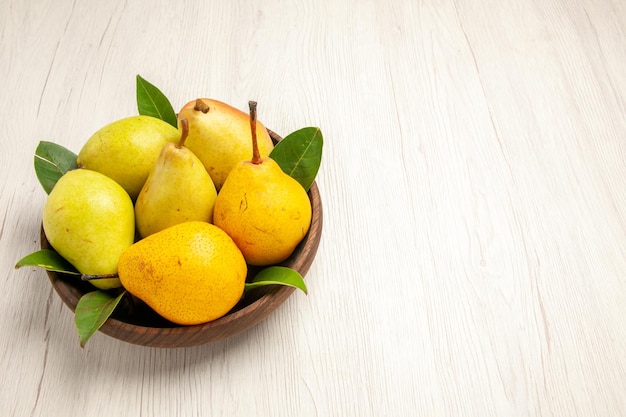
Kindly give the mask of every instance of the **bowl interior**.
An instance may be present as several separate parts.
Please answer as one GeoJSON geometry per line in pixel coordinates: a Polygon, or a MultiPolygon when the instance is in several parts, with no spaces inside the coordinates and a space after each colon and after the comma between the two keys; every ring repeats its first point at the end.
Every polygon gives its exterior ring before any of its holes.
{"type": "MultiPolygon", "coordinates": [[[[125,296],[113,314],[99,330],[114,338],[138,345],[169,348],[193,346],[218,341],[244,331],[260,322],[280,306],[294,291],[293,287],[276,285],[257,288],[246,292],[236,306],[224,316],[208,323],[189,326],[181,326],[163,319],[139,299],[130,295],[125,296]]],[[[304,277],[308,271],[314,259],[321,239],[322,223],[322,205],[317,184],[313,183],[308,193],[312,208],[312,222],[308,233],[288,259],[280,264],[296,270],[304,277]]],[[[90,284],[73,275],[47,271],[48,276],[56,292],[67,306],[74,312],[78,300],[86,293],[96,289],[90,284]]],[[[54,249],[50,246],[42,227],[41,232],[41,248],[46,249],[54,249]]],[[[249,266],[248,279],[254,277],[260,268],[249,266]]],[[[277,141],[281,138],[270,130],[273,140],[277,141]]]]}

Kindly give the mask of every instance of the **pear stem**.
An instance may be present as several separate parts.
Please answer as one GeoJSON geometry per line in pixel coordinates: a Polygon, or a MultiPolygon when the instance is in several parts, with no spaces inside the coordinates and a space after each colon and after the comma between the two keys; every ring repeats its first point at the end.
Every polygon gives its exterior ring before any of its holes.
{"type": "Polygon", "coordinates": [[[199,111],[201,111],[206,114],[210,109],[210,108],[202,99],[198,98],[195,103],[194,110],[199,111]]]}
{"type": "Polygon", "coordinates": [[[116,278],[120,276],[116,273],[111,273],[113,274],[94,275],[86,274],[82,274],[81,276],[81,280],[86,281],[101,279],[116,278]]]}
{"type": "Polygon", "coordinates": [[[256,165],[261,164],[262,160],[259,152],[257,140],[256,123],[256,111],[257,101],[249,101],[250,117],[250,122],[252,138],[252,144],[253,156],[251,162],[256,165]]]}
{"type": "Polygon", "coordinates": [[[176,146],[176,148],[181,149],[184,145],[185,141],[187,138],[189,131],[188,123],[187,119],[181,119],[180,122],[182,131],[181,132],[181,137],[179,141],[176,146]]]}

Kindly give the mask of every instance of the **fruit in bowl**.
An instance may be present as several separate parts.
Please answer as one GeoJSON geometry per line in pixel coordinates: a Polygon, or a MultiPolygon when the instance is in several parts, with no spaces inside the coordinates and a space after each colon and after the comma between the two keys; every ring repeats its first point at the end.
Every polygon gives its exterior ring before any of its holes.
{"type": "Polygon", "coordinates": [[[189,149],[184,146],[188,133],[188,122],[183,119],[181,137],[177,144],[167,143],[163,148],[152,170],[140,191],[135,206],[137,230],[140,237],[145,237],[179,223],[196,220],[212,223],[213,217],[213,210],[217,194],[215,186],[210,176],[200,160],[189,149]]]}
{"type": "Polygon", "coordinates": [[[180,136],[177,128],[158,118],[144,115],[125,117],[101,128],[90,137],[80,150],[77,157],[77,166],[99,172],[111,178],[121,185],[128,193],[132,200],[136,199],[148,176],[155,164],[161,150],[166,143],[177,141],[180,136]]]}
{"type": "MultiPolygon", "coordinates": [[[[120,255],[133,244],[135,235],[134,211],[132,202],[128,194],[117,182],[98,172],[84,169],[75,169],[68,172],[59,179],[46,200],[43,210],[42,219],[43,228],[50,243],[58,253],[83,274],[102,276],[116,273],[120,255]]],[[[94,285],[102,290],[120,287],[119,278],[107,278],[92,281],[94,285]]]]}
{"type": "Polygon", "coordinates": [[[215,204],[215,224],[231,236],[242,252],[247,263],[259,266],[275,264],[284,260],[290,255],[309,230],[311,219],[311,206],[305,190],[299,182],[285,173],[275,161],[268,157],[262,158],[257,145],[256,124],[256,102],[250,102],[251,118],[252,146],[253,155],[251,160],[243,160],[232,167],[221,189],[215,204]]]}
{"type": "Polygon", "coordinates": [[[250,139],[251,127],[257,132],[257,142],[259,154],[263,157],[268,156],[274,147],[273,141],[264,125],[259,121],[255,119],[254,126],[250,125],[248,114],[225,103],[207,98],[199,98],[185,104],[177,115],[179,123],[183,120],[188,120],[190,128],[187,146],[202,161],[219,191],[233,167],[241,161],[250,158],[252,154],[252,143],[250,139]]]}
{"type": "MultiPolygon", "coordinates": [[[[79,166],[80,158],[59,145],[41,142],[36,153],[35,168],[42,185],[49,194],[44,212],[42,230],[42,249],[21,259],[16,266],[36,266],[45,268],[56,291],[73,311],[82,347],[97,330],[122,340],[147,346],[180,347],[216,341],[247,329],[267,316],[297,288],[307,292],[303,278],[313,261],[321,236],[322,214],[319,192],[314,181],[321,159],[322,138],[318,128],[305,128],[281,138],[256,121],[256,102],[250,102],[247,135],[252,153],[245,160],[238,156],[234,167],[247,167],[242,170],[231,167],[218,191],[210,174],[210,168],[184,144],[193,128],[181,111],[176,122],[179,141],[166,140],[136,196],[106,173],[79,166]],[[272,150],[261,160],[257,137],[257,129],[272,139],[272,150]],[[110,186],[111,190],[94,193],[102,184],[110,186]],[[106,261],[106,267],[93,267],[99,260],[106,261]]],[[[223,126],[236,126],[237,138],[243,130],[240,114],[223,126]]],[[[138,76],[153,96],[163,93],[138,76]]],[[[233,136],[232,131],[218,139],[205,138],[206,145],[233,136]]],[[[119,136],[108,136],[111,148],[120,142],[119,136]]],[[[132,178],[138,176],[128,167],[125,174],[132,178]]],[[[104,139],[98,146],[108,148],[104,139]]],[[[89,158],[97,160],[92,150],[89,158]]],[[[138,108],[142,109],[138,92],[138,108]]]]}

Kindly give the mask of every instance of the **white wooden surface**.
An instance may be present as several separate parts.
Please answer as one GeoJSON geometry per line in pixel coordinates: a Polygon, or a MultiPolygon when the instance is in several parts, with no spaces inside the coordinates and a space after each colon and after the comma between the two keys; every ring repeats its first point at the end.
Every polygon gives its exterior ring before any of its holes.
{"type": "Polygon", "coordinates": [[[265,1],[139,1],[1,0],[0,5],[0,255],[0,416],[626,416],[626,2],[619,0],[577,0],[265,1]],[[177,108],[200,95],[220,99],[245,110],[248,99],[259,101],[259,118],[281,135],[306,126],[320,126],[325,138],[324,160],[318,179],[325,210],[323,240],[308,278],[309,296],[297,292],[267,321],[239,336],[223,342],[189,349],[163,350],[131,346],[99,333],[81,351],[73,325],[73,316],[53,292],[42,270],[12,268],[19,257],[36,250],[44,195],[31,166],[37,142],[51,140],[77,151],[89,135],[106,123],[135,113],[135,74],[158,85],[177,108]]]}

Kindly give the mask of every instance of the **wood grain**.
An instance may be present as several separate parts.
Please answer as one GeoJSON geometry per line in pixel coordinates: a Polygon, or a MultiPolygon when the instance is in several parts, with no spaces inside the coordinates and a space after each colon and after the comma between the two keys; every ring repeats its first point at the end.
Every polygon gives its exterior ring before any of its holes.
{"type": "Polygon", "coordinates": [[[105,2],[7,0],[0,3],[0,214],[0,252],[4,274],[0,275],[0,414],[8,416],[88,415],[93,416],[249,416],[626,416],[626,140],[626,3],[621,0],[548,0],[537,2],[478,0],[321,1],[150,2],[112,0],[105,2]],[[108,122],[136,113],[134,85],[136,73],[163,89],[176,109],[198,97],[213,97],[245,110],[249,99],[259,102],[259,120],[284,135],[306,126],[320,126],[325,142],[323,161],[316,181],[324,206],[324,230],[315,261],[308,272],[309,295],[294,293],[268,318],[244,333],[212,344],[180,349],[138,347],[98,333],[81,351],[70,311],[56,295],[42,270],[12,268],[18,259],[38,248],[43,194],[32,169],[32,156],[39,140],[51,140],[77,151],[91,134],[108,122]]]}

